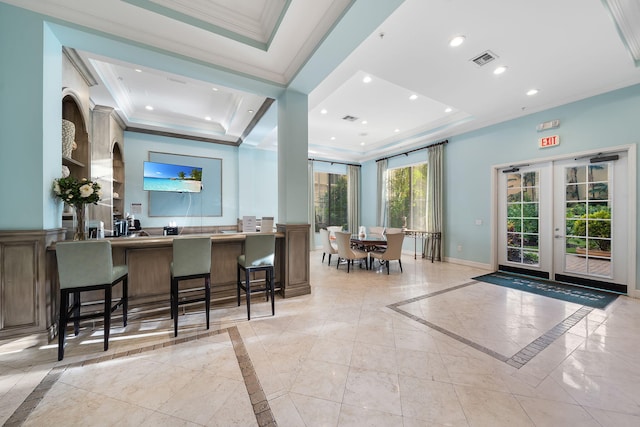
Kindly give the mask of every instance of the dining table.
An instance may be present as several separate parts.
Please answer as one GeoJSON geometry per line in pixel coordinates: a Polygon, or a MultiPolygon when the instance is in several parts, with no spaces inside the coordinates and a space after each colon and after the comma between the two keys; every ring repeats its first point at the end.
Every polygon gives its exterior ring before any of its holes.
{"type": "Polygon", "coordinates": [[[357,234],[353,234],[350,239],[351,245],[361,249],[367,252],[370,252],[376,249],[381,248],[386,248],[387,244],[387,239],[383,236],[370,236],[366,235],[362,236],[357,234]]]}

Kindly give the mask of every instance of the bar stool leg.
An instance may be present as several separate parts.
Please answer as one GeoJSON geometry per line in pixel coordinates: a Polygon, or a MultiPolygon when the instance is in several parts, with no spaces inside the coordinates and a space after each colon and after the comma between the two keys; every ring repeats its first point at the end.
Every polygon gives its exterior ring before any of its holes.
{"type": "Polygon", "coordinates": [[[61,290],[60,309],[59,317],[58,334],[58,361],[62,360],[64,356],[65,335],[66,331],[67,320],[67,316],[69,300],[69,293],[65,290],[61,290]]]}
{"type": "Polygon", "coordinates": [[[210,325],[210,276],[206,276],[205,279],[205,301],[206,319],[207,329],[209,329],[210,325]]]}
{"type": "Polygon", "coordinates": [[[178,327],[178,280],[172,277],[171,294],[172,305],[171,307],[172,317],[174,321],[174,337],[177,337],[178,327]]]}
{"type": "Polygon", "coordinates": [[[274,292],[273,273],[273,268],[268,269],[269,281],[269,286],[271,295],[272,315],[275,315],[275,296],[274,292]]]}
{"type": "Polygon", "coordinates": [[[80,292],[74,292],[73,295],[73,307],[74,327],[74,334],[76,337],[79,333],[79,321],[81,302],[80,292]]]}
{"type": "Polygon", "coordinates": [[[122,294],[123,302],[122,306],[123,314],[123,326],[127,327],[128,315],[128,276],[123,279],[122,285],[123,289],[122,292],[124,293],[122,294]]]}
{"type": "Polygon", "coordinates": [[[245,269],[246,283],[246,287],[245,291],[246,295],[246,300],[247,310],[248,320],[250,320],[250,301],[251,297],[250,282],[250,273],[249,269],[245,269]]]}
{"type": "Polygon", "coordinates": [[[240,306],[241,302],[241,280],[240,267],[238,264],[237,271],[237,306],[240,306]]]}
{"type": "Polygon", "coordinates": [[[104,351],[108,351],[108,345],[110,330],[111,311],[112,295],[112,288],[110,284],[104,287],[105,294],[104,311],[104,351]]]}

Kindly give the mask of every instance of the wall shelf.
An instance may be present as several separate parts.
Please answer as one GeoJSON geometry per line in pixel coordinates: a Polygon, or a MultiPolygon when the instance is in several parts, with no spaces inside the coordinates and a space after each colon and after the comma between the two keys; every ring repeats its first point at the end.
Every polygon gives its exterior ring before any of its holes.
{"type": "Polygon", "coordinates": [[[62,164],[64,165],[71,166],[71,165],[80,167],[81,168],[85,168],[86,166],[85,164],[74,159],[62,156],[62,164]]]}

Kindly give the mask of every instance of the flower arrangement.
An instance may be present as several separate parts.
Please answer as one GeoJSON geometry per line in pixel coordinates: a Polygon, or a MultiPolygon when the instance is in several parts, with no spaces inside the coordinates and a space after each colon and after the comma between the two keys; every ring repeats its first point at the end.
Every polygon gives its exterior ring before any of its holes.
{"type": "Polygon", "coordinates": [[[77,207],[87,204],[96,204],[101,198],[102,194],[100,185],[96,182],[88,180],[84,178],[81,180],[71,176],[64,177],[55,179],[53,183],[53,191],[56,197],[61,199],[66,203],[77,207]]]}

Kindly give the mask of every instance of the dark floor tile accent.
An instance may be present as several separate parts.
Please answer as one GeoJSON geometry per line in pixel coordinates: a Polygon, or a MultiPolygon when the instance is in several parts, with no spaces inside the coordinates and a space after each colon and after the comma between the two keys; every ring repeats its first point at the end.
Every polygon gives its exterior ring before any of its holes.
{"type": "Polygon", "coordinates": [[[510,365],[519,368],[523,366],[570,329],[591,312],[593,308],[584,306],[575,312],[541,336],[526,346],[508,360],[506,362],[510,365]]]}
{"type": "Polygon", "coordinates": [[[448,336],[496,359],[506,363],[518,369],[522,367],[591,312],[594,308],[584,306],[546,332],[523,348],[511,357],[505,356],[486,347],[445,329],[426,320],[405,311],[398,307],[436,296],[472,285],[477,284],[477,281],[472,281],[467,283],[395,303],[389,305],[386,307],[400,314],[448,336]]]}
{"type": "Polygon", "coordinates": [[[107,355],[102,355],[80,362],[57,366],[52,369],[4,424],[3,427],[21,426],[51,388],[55,384],[66,369],[76,367],[80,367],[154,350],[161,349],[168,346],[177,345],[213,336],[224,333],[228,333],[230,338],[242,373],[246,388],[252,403],[257,422],[260,427],[278,427],[245,346],[237,327],[233,326],[225,329],[209,331],[160,343],[107,355]]]}
{"type": "Polygon", "coordinates": [[[37,406],[51,388],[57,381],[69,365],[66,366],[56,367],[50,370],[49,372],[24,401],[14,412],[8,420],[4,424],[4,426],[22,426],[31,413],[37,406]]]}
{"type": "Polygon", "coordinates": [[[262,388],[243,341],[236,326],[227,329],[234,348],[234,349],[245,383],[246,388],[253,406],[257,422],[260,427],[265,427],[278,426],[271,410],[265,394],[262,388]]]}

